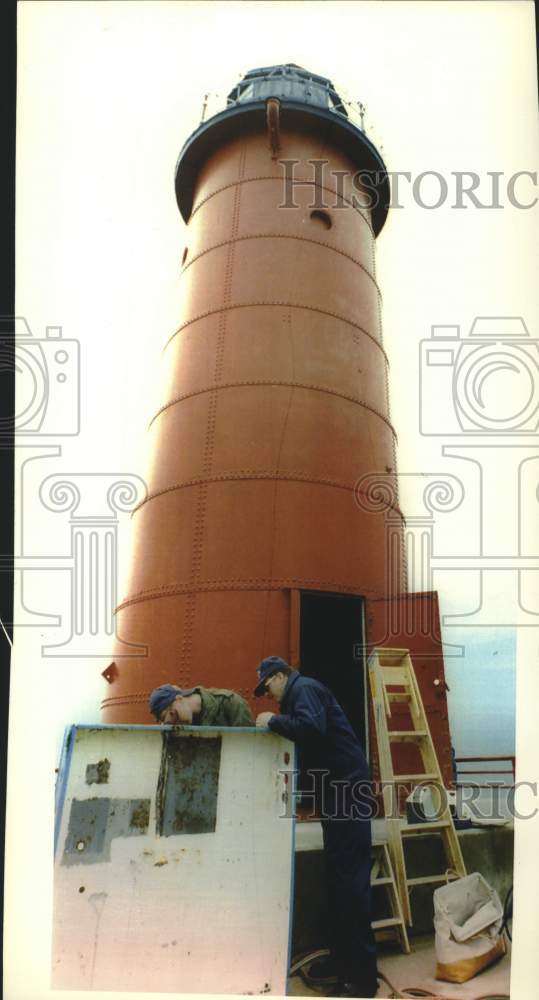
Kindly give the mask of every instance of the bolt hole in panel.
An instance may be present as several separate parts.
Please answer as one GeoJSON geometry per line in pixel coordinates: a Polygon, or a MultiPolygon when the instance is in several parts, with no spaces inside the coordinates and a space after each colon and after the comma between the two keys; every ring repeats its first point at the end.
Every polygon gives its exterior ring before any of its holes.
{"type": "Polygon", "coordinates": [[[55,861],[52,984],[55,989],[240,994],[285,994],[289,953],[290,908],[293,868],[293,819],[286,817],[286,801],[294,792],[283,771],[290,770],[283,763],[292,745],[277,735],[249,729],[130,727],[72,727],[71,752],[63,761],[58,778],[58,838],[55,861]],[[88,782],[98,761],[109,764],[106,783],[88,782]]]}

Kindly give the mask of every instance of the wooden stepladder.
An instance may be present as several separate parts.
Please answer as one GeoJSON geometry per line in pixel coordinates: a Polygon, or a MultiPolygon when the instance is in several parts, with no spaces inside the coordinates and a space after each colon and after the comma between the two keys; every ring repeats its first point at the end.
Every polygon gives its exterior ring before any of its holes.
{"type": "Polygon", "coordinates": [[[461,877],[467,873],[451,815],[439,765],[410,656],[409,650],[377,647],[371,652],[368,662],[370,685],[373,704],[388,843],[404,917],[408,925],[412,924],[409,890],[414,886],[446,882],[447,877],[461,877]],[[403,838],[432,836],[437,833],[442,839],[448,866],[444,871],[416,878],[407,878],[403,842],[403,838]],[[432,786],[436,809],[435,818],[426,822],[408,823],[399,814],[398,785],[404,785],[412,791],[417,785],[432,786]],[[394,773],[392,745],[414,743],[421,755],[423,770],[413,774],[394,773]],[[411,727],[404,730],[389,729],[388,722],[392,717],[391,705],[395,702],[402,702],[406,704],[411,720],[411,727]]]}
{"type": "Polygon", "coordinates": [[[371,871],[371,887],[379,886],[385,889],[390,909],[390,916],[372,921],[372,929],[379,934],[395,934],[399,941],[403,952],[407,954],[411,951],[399,894],[395,879],[387,844],[386,842],[374,840],[372,844],[373,863],[371,871]]]}

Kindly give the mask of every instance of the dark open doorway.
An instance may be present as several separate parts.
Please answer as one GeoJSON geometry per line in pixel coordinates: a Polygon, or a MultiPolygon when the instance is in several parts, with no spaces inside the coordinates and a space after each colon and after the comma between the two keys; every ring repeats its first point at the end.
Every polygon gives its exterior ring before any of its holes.
{"type": "Polygon", "coordinates": [[[367,740],[364,647],[364,602],[363,597],[319,592],[300,591],[300,670],[303,674],[321,681],[332,691],[348,718],[367,756],[367,740]]]}

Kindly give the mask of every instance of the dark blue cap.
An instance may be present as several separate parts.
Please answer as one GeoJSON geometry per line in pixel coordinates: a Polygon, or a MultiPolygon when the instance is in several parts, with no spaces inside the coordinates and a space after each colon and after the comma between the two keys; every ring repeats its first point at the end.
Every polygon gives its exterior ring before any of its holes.
{"type": "Polygon", "coordinates": [[[178,697],[186,697],[194,693],[196,689],[183,689],[171,684],[164,684],[153,690],[149,699],[149,708],[159,722],[162,712],[178,697]]]}
{"type": "Polygon", "coordinates": [[[288,668],[288,664],[281,657],[273,655],[263,659],[257,668],[257,673],[260,681],[254,691],[254,695],[259,697],[265,694],[265,683],[270,676],[279,671],[288,668]]]}

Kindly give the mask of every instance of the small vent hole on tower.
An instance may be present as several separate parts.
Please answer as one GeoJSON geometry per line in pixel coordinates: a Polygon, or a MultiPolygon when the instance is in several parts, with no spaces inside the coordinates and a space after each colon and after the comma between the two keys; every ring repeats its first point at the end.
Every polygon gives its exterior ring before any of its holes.
{"type": "Polygon", "coordinates": [[[182,267],[184,265],[187,259],[188,253],[188,249],[189,248],[185,247],[182,254],[181,263],[182,267]]]}
{"type": "Polygon", "coordinates": [[[321,225],[324,229],[329,230],[332,226],[332,220],[330,215],[325,211],[319,210],[315,210],[310,213],[310,217],[317,225],[321,225]]]}

